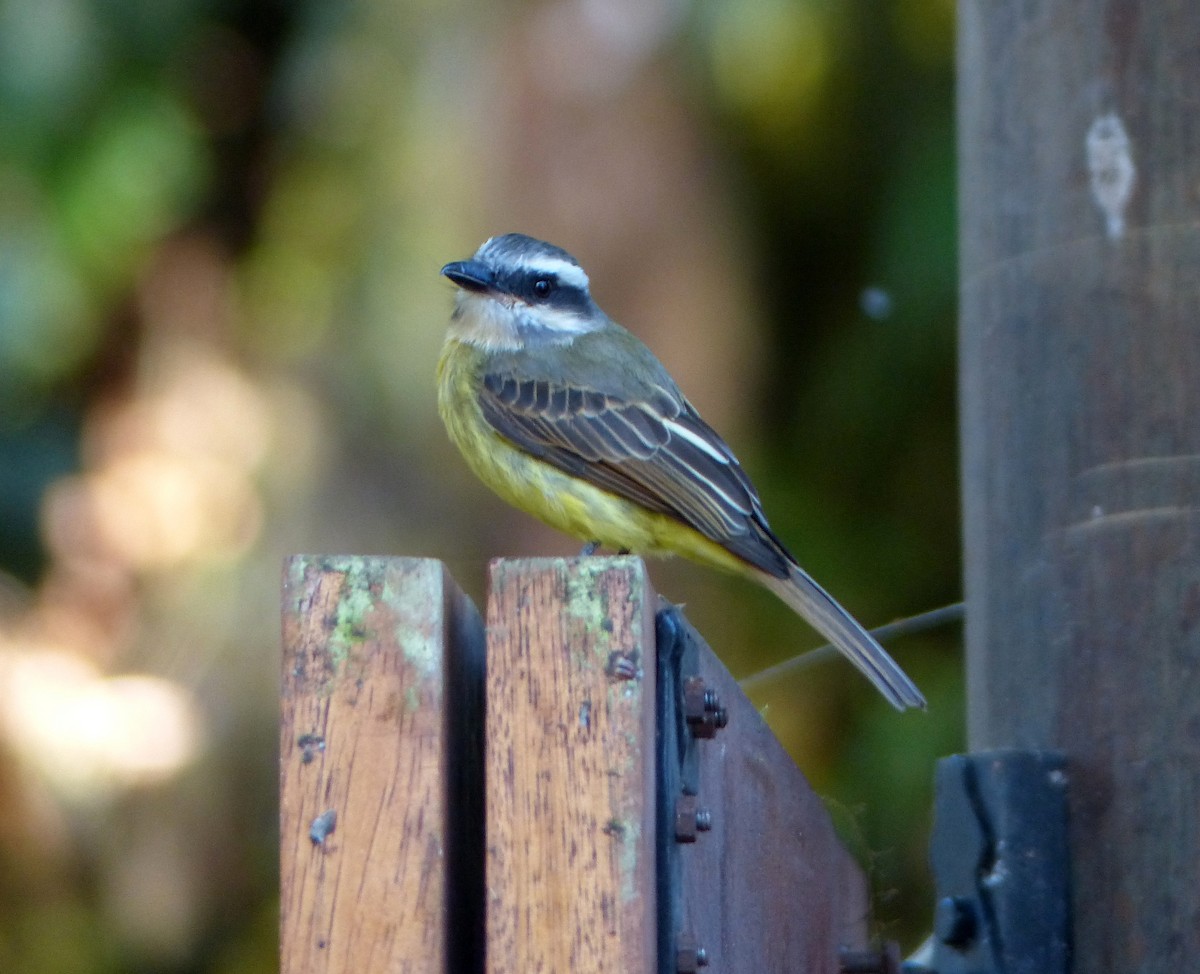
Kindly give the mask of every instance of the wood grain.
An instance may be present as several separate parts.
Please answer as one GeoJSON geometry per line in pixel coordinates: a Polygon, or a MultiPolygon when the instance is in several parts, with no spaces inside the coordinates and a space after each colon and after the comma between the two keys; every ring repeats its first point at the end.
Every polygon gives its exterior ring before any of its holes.
{"type": "Polygon", "coordinates": [[[377,971],[410,972],[479,970],[478,922],[482,883],[471,880],[469,859],[482,853],[465,811],[479,821],[479,741],[482,629],[478,613],[437,562],[413,559],[294,557],[287,562],[284,579],[281,750],[281,968],[284,973],[377,971]],[[474,708],[474,737],[463,735],[474,708]],[[451,896],[447,876],[459,890],[451,896]]]}
{"type": "Polygon", "coordinates": [[[1200,5],[1193,0],[959,3],[959,105],[962,431],[970,741],[973,749],[1044,748],[1067,754],[1074,900],[1073,967],[1089,974],[1194,970],[1200,953],[1200,520],[1200,201],[1197,93],[1200,89],[1200,5]]]}
{"type": "Polygon", "coordinates": [[[655,965],[654,760],[654,603],[641,561],[631,558],[493,562],[488,606],[487,781],[487,970],[496,974],[543,972],[650,974],[655,965]]]}

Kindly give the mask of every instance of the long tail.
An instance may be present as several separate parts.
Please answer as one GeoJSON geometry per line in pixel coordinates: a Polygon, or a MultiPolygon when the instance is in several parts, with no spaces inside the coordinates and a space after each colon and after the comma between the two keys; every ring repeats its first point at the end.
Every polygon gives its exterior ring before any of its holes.
{"type": "Polygon", "coordinates": [[[778,578],[764,573],[756,573],[758,580],[771,590],[838,648],[898,710],[914,707],[924,709],[927,703],[918,688],[876,640],[835,600],[821,586],[799,567],[792,566],[789,578],[778,578]]]}

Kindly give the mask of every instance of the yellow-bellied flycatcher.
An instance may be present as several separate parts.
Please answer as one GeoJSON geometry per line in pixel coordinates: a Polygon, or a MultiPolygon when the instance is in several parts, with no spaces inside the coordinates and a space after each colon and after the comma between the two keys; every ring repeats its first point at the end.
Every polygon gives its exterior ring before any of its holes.
{"type": "Polygon", "coordinates": [[[744,575],[768,587],[840,649],[897,709],[925,706],[923,695],[875,639],[803,570],[768,526],[758,494],[728,446],[701,418],[648,347],[605,315],[590,297],[588,277],[576,260],[563,249],[523,235],[510,234],[486,240],[471,259],[447,264],[441,272],[460,288],[438,368],[439,411],[451,437],[474,472],[505,500],[578,539],[646,555],[679,554],[699,562],[744,575]]]}

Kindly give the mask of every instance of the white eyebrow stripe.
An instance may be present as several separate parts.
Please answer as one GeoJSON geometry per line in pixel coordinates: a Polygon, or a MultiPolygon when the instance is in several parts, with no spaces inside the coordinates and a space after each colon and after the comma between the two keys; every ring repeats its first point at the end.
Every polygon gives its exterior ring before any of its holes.
{"type": "Polygon", "coordinates": [[[528,271],[535,273],[543,273],[557,277],[561,283],[581,289],[587,289],[589,282],[587,275],[580,266],[562,259],[553,257],[535,257],[522,260],[519,266],[528,271]]]}
{"type": "Polygon", "coordinates": [[[730,462],[730,458],[711,443],[675,421],[667,420],[664,424],[673,435],[677,435],[688,441],[719,462],[726,465],[730,462]]]}

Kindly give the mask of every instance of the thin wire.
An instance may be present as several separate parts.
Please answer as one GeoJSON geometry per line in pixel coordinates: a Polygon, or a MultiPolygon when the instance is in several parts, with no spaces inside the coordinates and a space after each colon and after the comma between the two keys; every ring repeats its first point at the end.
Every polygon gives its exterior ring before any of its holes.
{"type": "MultiPolygon", "coordinates": [[[[871,630],[871,634],[881,643],[897,637],[925,631],[948,623],[963,620],[965,613],[965,602],[957,602],[913,616],[893,622],[871,630]]],[[[740,688],[747,692],[793,672],[835,656],[838,651],[830,643],[765,668],[739,681],[740,688]]]]}

